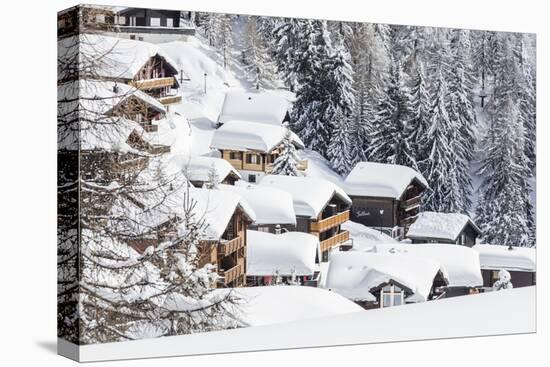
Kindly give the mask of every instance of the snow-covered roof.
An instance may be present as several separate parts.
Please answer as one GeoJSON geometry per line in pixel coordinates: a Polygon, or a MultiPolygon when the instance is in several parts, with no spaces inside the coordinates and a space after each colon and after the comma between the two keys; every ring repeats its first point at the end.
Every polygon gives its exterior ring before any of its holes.
{"type": "MultiPolygon", "coordinates": [[[[279,146],[285,136],[286,128],[281,126],[236,120],[233,120],[226,123],[214,132],[211,144],[211,148],[216,149],[222,149],[242,151],[251,151],[270,152],[279,146]]],[[[292,133],[292,139],[295,145],[299,148],[303,148],[304,144],[296,134],[292,133]]]]}
{"type": "MultiPolygon", "coordinates": [[[[58,41],[58,52],[61,58],[75,52],[79,52],[83,60],[87,58],[94,60],[96,59],[97,69],[93,71],[100,77],[117,79],[132,80],[149,59],[157,55],[163,58],[168,65],[176,72],[178,71],[177,64],[170,58],[166,52],[156,45],[146,42],[123,38],[119,38],[96,34],[83,34],[66,38],[58,41]],[[77,36],[79,43],[75,40],[77,36]]],[[[59,77],[64,78],[64,71],[61,69],[59,77]]]]}
{"type": "Polygon", "coordinates": [[[371,162],[359,162],[353,169],[346,178],[344,182],[344,187],[348,195],[355,196],[385,197],[396,199],[400,199],[407,188],[413,181],[417,181],[422,187],[428,187],[428,184],[422,174],[409,167],[392,164],[386,164],[371,162]]]}
{"type": "Polygon", "coordinates": [[[375,301],[375,296],[369,291],[391,281],[396,282],[410,290],[413,301],[426,301],[430,293],[434,280],[440,269],[440,264],[427,258],[412,257],[400,255],[349,251],[331,254],[325,287],[356,301],[375,301]]]}
{"type": "Polygon", "coordinates": [[[407,233],[407,238],[426,238],[444,240],[455,241],[468,223],[480,234],[480,231],[473,221],[466,215],[457,213],[422,212],[418,216],[414,223],[410,227],[407,233]]]}
{"type": "Polygon", "coordinates": [[[79,108],[79,113],[85,113],[99,115],[101,114],[106,115],[128,98],[134,97],[145,103],[159,112],[163,113],[167,112],[165,106],[156,99],[141,91],[129,85],[122,83],[117,83],[110,81],[103,81],[84,79],[63,84],[58,86],[58,96],[59,108],[63,109],[59,113],[70,113],[79,108]],[[115,84],[119,89],[115,93],[115,84]]]}
{"type": "Polygon", "coordinates": [[[209,179],[209,173],[213,166],[214,167],[221,181],[230,175],[240,178],[240,175],[229,162],[220,158],[204,156],[195,156],[175,155],[170,161],[171,169],[177,170],[181,172],[185,170],[185,176],[191,181],[196,181],[207,182],[209,179]]]}
{"type": "Polygon", "coordinates": [[[268,175],[263,177],[259,184],[260,186],[277,188],[287,192],[291,195],[293,200],[294,210],[297,216],[303,216],[311,218],[317,218],[332,198],[335,196],[350,206],[351,200],[340,187],[329,181],[320,178],[277,175],[268,175]]]}
{"type": "Polygon", "coordinates": [[[217,121],[222,124],[234,120],[245,121],[276,125],[281,125],[289,109],[289,102],[280,96],[264,92],[248,92],[235,91],[226,93],[221,112],[217,121]]]}
{"type": "Polygon", "coordinates": [[[296,216],[293,205],[292,197],[288,192],[275,188],[261,186],[249,184],[240,184],[240,180],[235,186],[229,185],[220,185],[218,189],[236,193],[246,200],[253,209],[256,215],[255,224],[259,225],[278,224],[296,224],[296,216]]]}
{"type": "Polygon", "coordinates": [[[447,280],[450,287],[475,287],[482,286],[483,282],[480,270],[480,264],[479,257],[476,251],[469,247],[451,244],[407,244],[392,243],[388,244],[376,244],[371,251],[383,254],[396,254],[413,258],[425,258],[434,261],[438,263],[444,276],[447,280]]]}
{"type": "Polygon", "coordinates": [[[479,244],[472,247],[476,251],[479,253],[481,269],[492,269],[496,270],[503,269],[511,271],[517,271],[536,272],[536,251],[534,248],[518,247],[511,247],[511,250],[508,246],[484,244],[479,244]]]}
{"type": "Polygon", "coordinates": [[[150,137],[137,122],[123,118],[107,118],[96,123],[92,123],[82,120],[80,123],[58,132],[58,145],[59,149],[68,150],[100,150],[108,152],[125,153],[132,153],[147,154],[144,152],[134,148],[128,144],[128,138],[133,131],[140,136],[145,142],[150,142],[150,137]]]}
{"type": "Polygon", "coordinates": [[[281,276],[290,276],[294,270],[296,276],[308,276],[313,275],[315,268],[315,261],[319,246],[319,241],[318,237],[302,232],[288,232],[280,234],[275,234],[259,231],[247,230],[247,268],[246,273],[250,276],[273,276],[277,270],[281,276]]]}
{"type": "Polygon", "coordinates": [[[257,326],[289,322],[299,320],[325,317],[357,312],[361,313],[365,312],[360,306],[336,293],[319,288],[312,287],[279,285],[281,286],[264,286],[229,289],[221,289],[214,291],[222,293],[233,292],[236,297],[242,299],[237,306],[243,322],[250,326],[257,326]]]}

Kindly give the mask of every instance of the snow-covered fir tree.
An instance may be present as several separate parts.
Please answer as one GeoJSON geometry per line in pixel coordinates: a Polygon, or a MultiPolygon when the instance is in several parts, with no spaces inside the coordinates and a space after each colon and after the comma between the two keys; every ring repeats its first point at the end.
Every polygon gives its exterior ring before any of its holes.
{"type": "Polygon", "coordinates": [[[291,91],[297,90],[299,73],[297,69],[297,58],[300,54],[298,52],[303,41],[304,31],[302,28],[306,26],[307,20],[285,18],[274,23],[275,27],[272,32],[272,40],[270,44],[273,53],[277,68],[279,74],[284,83],[288,86],[291,91]]]}
{"type": "Polygon", "coordinates": [[[249,79],[257,89],[270,87],[276,78],[276,67],[269,49],[259,29],[259,20],[262,17],[250,16],[246,20],[244,49],[243,52],[243,60],[249,79]]]}
{"type": "Polygon", "coordinates": [[[221,183],[221,179],[216,167],[215,163],[213,162],[209,168],[208,173],[208,177],[206,185],[207,188],[212,189],[217,189],[220,183],[221,183]]]}
{"type": "Polygon", "coordinates": [[[517,246],[534,246],[534,223],[530,195],[531,189],[529,183],[530,170],[528,164],[528,159],[525,153],[525,129],[521,115],[521,99],[518,99],[518,66],[513,54],[513,43],[510,34],[498,34],[497,47],[495,54],[495,84],[493,90],[493,96],[488,104],[489,121],[490,127],[483,142],[484,152],[481,168],[478,173],[483,179],[481,187],[481,195],[477,209],[477,219],[483,233],[483,240],[488,243],[493,243],[517,246]]]}
{"type": "Polygon", "coordinates": [[[412,108],[410,91],[403,80],[403,77],[400,64],[392,61],[387,87],[379,103],[376,108],[376,112],[369,133],[369,143],[368,156],[370,161],[404,165],[416,168],[417,163],[410,142],[411,130],[409,124],[412,108]]]}
{"type": "Polygon", "coordinates": [[[287,128],[283,139],[281,144],[279,148],[280,152],[278,156],[273,163],[271,174],[279,175],[296,176],[301,176],[301,173],[298,169],[298,163],[300,160],[297,154],[296,148],[294,144],[293,134],[287,126],[287,128]]]}

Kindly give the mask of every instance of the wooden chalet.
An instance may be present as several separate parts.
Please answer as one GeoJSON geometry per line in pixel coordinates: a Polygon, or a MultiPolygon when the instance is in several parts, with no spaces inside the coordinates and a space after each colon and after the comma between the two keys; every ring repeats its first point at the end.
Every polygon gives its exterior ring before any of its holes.
{"type": "Polygon", "coordinates": [[[448,285],[447,281],[443,275],[439,264],[431,260],[394,254],[382,254],[366,252],[347,252],[335,254],[331,260],[325,278],[324,287],[341,295],[355,302],[366,309],[381,308],[398,306],[408,303],[414,303],[428,301],[434,298],[436,288],[448,285]]]}
{"type": "Polygon", "coordinates": [[[112,7],[97,5],[78,5],[58,12],[58,39],[69,37],[85,33],[103,33],[113,31],[115,27],[115,22],[116,14],[112,7]]]}
{"type": "Polygon", "coordinates": [[[511,282],[514,288],[516,288],[536,285],[536,249],[532,248],[510,246],[479,244],[472,247],[479,253],[480,266],[483,279],[483,285],[486,289],[490,290],[495,282],[499,279],[499,274],[500,270],[505,270],[509,272],[511,277],[511,282]]]}
{"type": "MultiPolygon", "coordinates": [[[[273,164],[280,154],[280,146],[286,131],[285,127],[274,125],[235,120],[226,123],[215,131],[211,145],[211,149],[217,149],[220,153],[222,158],[229,162],[241,175],[244,180],[252,183],[259,182],[262,177],[272,171],[273,164]]],[[[300,149],[304,147],[300,139],[293,133],[293,141],[297,149],[300,149]]],[[[303,160],[298,163],[298,169],[304,172],[307,168],[307,160],[303,160]]]]}
{"type": "Polygon", "coordinates": [[[381,230],[395,238],[402,238],[410,226],[414,222],[421,210],[421,196],[428,186],[427,182],[420,173],[408,167],[397,165],[368,162],[362,162],[357,164],[347,177],[343,185],[346,192],[353,201],[351,216],[352,221],[381,230]]]}
{"type": "Polygon", "coordinates": [[[243,121],[280,126],[286,123],[290,122],[289,108],[290,106],[289,101],[282,97],[268,92],[245,92],[235,91],[226,93],[220,114],[217,121],[218,127],[230,121],[243,121]]]}
{"type": "Polygon", "coordinates": [[[329,260],[329,253],[334,249],[346,250],[350,248],[349,233],[340,226],[350,219],[351,200],[341,188],[326,180],[309,177],[301,177],[277,175],[267,175],[261,181],[259,186],[276,188],[289,193],[292,197],[294,209],[296,216],[296,231],[309,233],[317,237],[320,241],[321,261],[325,262],[329,260]]]}
{"type": "Polygon", "coordinates": [[[194,187],[199,188],[213,184],[210,180],[218,178],[215,184],[234,185],[235,182],[241,178],[240,174],[226,161],[220,158],[205,156],[193,156],[189,157],[185,155],[177,155],[171,159],[170,164],[173,170],[180,172],[189,180],[194,187]]]}
{"type": "Polygon", "coordinates": [[[477,238],[481,235],[481,231],[473,221],[466,215],[458,213],[421,212],[418,216],[416,220],[410,227],[407,233],[407,238],[411,239],[412,243],[441,243],[461,245],[471,247],[475,245],[477,238]]]}
{"type": "Polygon", "coordinates": [[[171,10],[136,8],[128,7],[117,12],[116,17],[117,26],[116,29],[119,34],[127,36],[131,39],[155,43],[172,41],[195,35],[195,29],[190,20],[190,12],[171,10]]]}

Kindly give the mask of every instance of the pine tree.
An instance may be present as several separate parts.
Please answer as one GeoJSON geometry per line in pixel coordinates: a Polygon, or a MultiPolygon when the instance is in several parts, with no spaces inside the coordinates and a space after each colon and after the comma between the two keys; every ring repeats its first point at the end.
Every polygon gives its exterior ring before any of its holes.
{"type": "Polygon", "coordinates": [[[221,183],[221,179],[216,168],[216,167],[215,163],[212,163],[209,169],[208,174],[208,179],[206,185],[207,188],[212,189],[217,189],[220,183],[221,183]]]}
{"type": "Polygon", "coordinates": [[[275,65],[273,61],[269,50],[259,31],[258,22],[262,17],[249,16],[251,17],[247,17],[246,26],[246,34],[244,56],[245,67],[256,89],[265,88],[269,87],[276,78],[275,73],[276,75],[275,65]]]}
{"type": "Polygon", "coordinates": [[[390,76],[386,90],[377,108],[369,135],[369,148],[368,152],[369,160],[379,162],[404,165],[416,168],[417,163],[412,149],[410,145],[410,136],[412,132],[408,124],[412,108],[410,91],[402,79],[402,74],[400,64],[393,61],[390,65],[390,76]]]}
{"type": "Polygon", "coordinates": [[[514,57],[512,35],[508,34],[498,34],[494,65],[495,77],[493,95],[487,107],[490,120],[490,128],[483,142],[485,154],[478,174],[482,177],[481,194],[477,210],[477,219],[481,226],[484,242],[516,246],[534,246],[534,222],[530,197],[528,158],[525,153],[525,129],[521,115],[521,99],[517,94],[521,89],[518,85],[520,72],[517,61],[514,57]]]}
{"type": "Polygon", "coordinates": [[[351,156],[352,153],[350,133],[350,128],[348,120],[339,109],[335,116],[334,127],[330,143],[327,150],[327,155],[332,169],[341,175],[346,175],[354,168],[354,160],[351,156]]]}
{"type": "Polygon", "coordinates": [[[274,162],[271,174],[279,175],[296,176],[302,176],[298,168],[299,157],[298,157],[295,145],[294,145],[292,132],[287,128],[283,139],[280,148],[280,153],[274,162]]]}

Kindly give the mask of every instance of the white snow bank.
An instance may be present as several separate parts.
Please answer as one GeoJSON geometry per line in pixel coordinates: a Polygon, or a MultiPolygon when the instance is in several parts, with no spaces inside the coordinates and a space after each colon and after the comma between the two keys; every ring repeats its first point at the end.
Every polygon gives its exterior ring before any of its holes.
{"type": "Polygon", "coordinates": [[[274,188],[248,184],[241,186],[238,181],[235,186],[227,185],[220,185],[218,189],[236,193],[246,200],[253,209],[256,215],[256,219],[255,224],[259,225],[276,224],[296,224],[296,216],[293,205],[292,196],[285,191],[274,188]]]}
{"type": "Polygon", "coordinates": [[[343,178],[338,174],[331,169],[328,161],[317,152],[312,150],[306,149],[298,150],[297,153],[300,159],[308,161],[307,168],[305,171],[305,175],[309,177],[313,177],[327,180],[343,188],[343,178]]]}
{"type": "MultiPolygon", "coordinates": [[[[235,296],[242,299],[240,313],[245,323],[251,326],[258,326],[331,316],[349,313],[360,313],[365,312],[362,308],[349,300],[333,292],[318,288],[301,286],[263,286],[259,287],[250,287],[231,289],[235,296]]],[[[223,289],[218,292],[227,293],[228,289],[223,289]]]]}
{"type": "Polygon", "coordinates": [[[292,196],[295,213],[299,216],[304,216],[316,219],[334,195],[347,204],[351,205],[351,200],[341,188],[329,181],[317,178],[309,177],[302,177],[278,175],[267,175],[260,181],[259,185],[263,187],[271,187],[280,189],[287,192],[292,196]]]}
{"type": "MultiPolygon", "coordinates": [[[[82,55],[83,65],[90,61],[85,58],[93,60],[102,57],[96,64],[97,68],[93,71],[100,77],[132,80],[150,58],[157,55],[164,58],[165,62],[177,72],[179,72],[176,64],[165,51],[156,45],[146,42],[95,34],[82,34],[82,35],[70,37],[58,41],[58,46],[60,57],[74,52],[78,52],[82,55]],[[76,37],[78,37],[79,42],[76,42],[76,37]]],[[[59,74],[63,78],[63,71],[59,74]]]]}
{"type": "Polygon", "coordinates": [[[233,175],[240,179],[240,174],[236,171],[230,163],[225,160],[220,158],[201,156],[194,156],[190,157],[183,155],[175,155],[170,161],[171,170],[172,169],[176,171],[185,172],[184,175],[191,181],[201,181],[205,182],[209,181],[209,173],[213,166],[222,182],[228,175],[233,175]]]}
{"type": "MultiPolygon", "coordinates": [[[[242,151],[251,151],[270,152],[279,146],[285,136],[286,128],[280,126],[250,122],[246,121],[233,120],[226,123],[214,132],[211,144],[211,148],[216,149],[224,149],[242,151]]],[[[299,148],[303,148],[303,144],[296,134],[292,133],[292,139],[295,145],[299,148]]]]}
{"type": "Polygon", "coordinates": [[[372,249],[376,244],[387,243],[398,243],[396,240],[384,233],[381,233],[380,231],[352,221],[351,220],[342,224],[342,229],[349,231],[351,240],[353,238],[353,251],[363,251],[372,249]]]}
{"type": "Polygon", "coordinates": [[[267,92],[247,92],[233,91],[226,94],[221,112],[217,121],[222,124],[233,120],[248,121],[276,125],[280,126],[284,119],[289,109],[289,101],[277,95],[271,94],[267,92]]]}
{"type": "MultiPolygon", "coordinates": [[[[503,335],[523,333],[534,333],[536,329],[536,287],[525,287],[514,289],[445,299],[408,305],[404,307],[392,307],[360,312],[300,320],[284,323],[217,332],[159,338],[118,343],[95,344],[80,346],[79,350],[81,360],[86,361],[172,356],[259,350],[265,350],[373,343],[494,335],[503,335]]],[[[274,308],[277,303],[295,297],[280,297],[271,304],[274,308]]]]}
{"type": "Polygon", "coordinates": [[[521,271],[536,272],[536,249],[523,247],[514,247],[510,250],[508,246],[482,244],[478,244],[472,248],[479,253],[480,263],[482,269],[503,269],[511,271],[521,271]]]}
{"type": "Polygon", "coordinates": [[[397,254],[403,256],[414,258],[426,258],[439,264],[443,274],[448,281],[450,287],[477,287],[483,285],[483,280],[481,275],[479,257],[476,251],[468,247],[464,246],[448,244],[376,244],[371,251],[382,254],[397,254]]]}
{"type": "Polygon", "coordinates": [[[280,234],[275,234],[258,231],[247,230],[247,270],[246,272],[248,276],[273,276],[277,270],[281,276],[290,276],[294,270],[296,276],[310,276],[314,274],[315,268],[315,261],[319,246],[319,239],[315,236],[306,233],[298,232],[288,232],[280,234]]]}
{"type": "Polygon", "coordinates": [[[472,220],[467,215],[456,213],[421,212],[418,216],[414,223],[410,227],[407,233],[407,238],[430,238],[444,240],[455,241],[466,225],[469,223],[479,232],[478,228],[472,220]]]}
{"type": "Polygon", "coordinates": [[[420,173],[409,167],[399,165],[368,162],[359,162],[345,179],[344,188],[349,195],[356,196],[387,197],[389,198],[400,199],[403,194],[412,181],[416,180],[421,186],[428,187],[428,183],[420,173]]]}
{"type": "Polygon", "coordinates": [[[332,254],[330,261],[325,287],[356,301],[374,301],[375,297],[369,291],[392,280],[409,289],[415,301],[426,301],[432,288],[434,279],[440,270],[440,264],[427,258],[403,256],[398,254],[386,254],[351,251],[332,254]]]}

